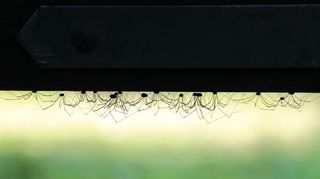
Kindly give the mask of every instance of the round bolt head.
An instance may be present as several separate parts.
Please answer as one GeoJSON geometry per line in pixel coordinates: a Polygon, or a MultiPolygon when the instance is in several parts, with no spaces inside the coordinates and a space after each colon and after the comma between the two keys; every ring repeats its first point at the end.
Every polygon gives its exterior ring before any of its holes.
{"type": "Polygon", "coordinates": [[[76,27],[71,34],[71,42],[74,48],[78,51],[82,53],[86,53],[96,48],[97,44],[97,37],[95,32],[93,28],[89,26],[83,25],[76,27]]]}

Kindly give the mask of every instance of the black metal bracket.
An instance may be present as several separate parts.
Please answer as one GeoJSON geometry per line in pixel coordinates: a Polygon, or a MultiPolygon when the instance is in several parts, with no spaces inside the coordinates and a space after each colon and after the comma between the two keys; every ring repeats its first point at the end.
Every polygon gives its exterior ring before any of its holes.
{"type": "Polygon", "coordinates": [[[233,68],[237,69],[266,68],[320,68],[320,6],[320,5],[215,5],[199,6],[193,5],[191,6],[80,6],[41,6],[20,33],[19,40],[38,65],[43,68],[79,69],[218,69],[233,68]]]}

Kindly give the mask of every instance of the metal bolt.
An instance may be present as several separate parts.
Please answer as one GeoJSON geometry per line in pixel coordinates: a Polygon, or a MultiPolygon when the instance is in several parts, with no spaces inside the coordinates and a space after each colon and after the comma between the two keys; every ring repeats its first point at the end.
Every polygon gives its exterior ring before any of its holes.
{"type": "Polygon", "coordinates": [[[89,26],[85,25],[80,25],[82,26],[77,26],[73,31],[71,35],[71,42],[74,48],[80,52],[82,53],[86,53],[96,48],[97,44],[97,37],[95,32],[93,28],[89,26]]]}

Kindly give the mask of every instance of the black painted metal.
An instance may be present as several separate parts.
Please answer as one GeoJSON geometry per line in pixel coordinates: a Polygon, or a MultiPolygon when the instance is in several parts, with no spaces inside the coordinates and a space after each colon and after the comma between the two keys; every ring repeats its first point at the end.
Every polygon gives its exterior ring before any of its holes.
{"type": "MultiPolygon", "coordinates": [[[[290,91],[305,92],[320,92],[320,69],[316,68],[310,69],[303,69],[299,68],[289,69],[218,69],[212,70],[208,69],[200,70],[189,69],[173,70],[135,70],[131,69],[123,70],[85,70],[81,69],[75,70],[45,70],[38,67],[16,41],[16,37],[18,33],[26,23],[39,4],[35,1],[31,0],[11,0],[6,3],[6,5],[0,6],[0,24],[2,28],[0,30],[0,57],[1,61],[0,80],[0,89],[3,90],[119,90],[142,91],[146,90],[169,91],[273,91],[277,92],[281,91],[286,92],[290,91]]],[[[292,14],[292,19],[295,20],[295,14],[292,14]]]]}

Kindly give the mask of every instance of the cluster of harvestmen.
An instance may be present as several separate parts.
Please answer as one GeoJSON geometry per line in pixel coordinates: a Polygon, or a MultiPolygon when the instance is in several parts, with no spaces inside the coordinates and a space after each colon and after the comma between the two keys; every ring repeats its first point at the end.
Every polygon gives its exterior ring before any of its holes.
{"type": "Polygon", "coordinates": [[[65,110],[70,116],[78,109],[87,114],[93,112],[104,118],[111,116],[117,122],[122,120],[140,111],[151,110],[155,116],[160,110],[166,108],[171,110],[185,118],[196,112],[198,118],[204,120],[209,123],[224,117],[230,117],[237,112],[239,104],[252,104],[256,107],[263,110],[274,110],[279,107],[287,107],[299,110],[303,107],[306,102],[310,102],[313,100],[307,99],[307,95],[297,94],[292,92],[286,93],[280,93],[276,96],[269,93],[263,93],[259,92],[253,93],[229,93],[207,92],[198,93],[186,92],[161,92],[157,91],[153,92],[124,92],[120,91],[114,92],[90,91],[72,92],[71,91],[63,92],[58,91],[54,92],[47,91],[43,92],[39,91],[32,91],[28,92],[9,92],[12,97],[1,97],[7,100],[26,100],[32,97],[37,101],[40,107],[44,110],[56,105],[65,110]]]}

